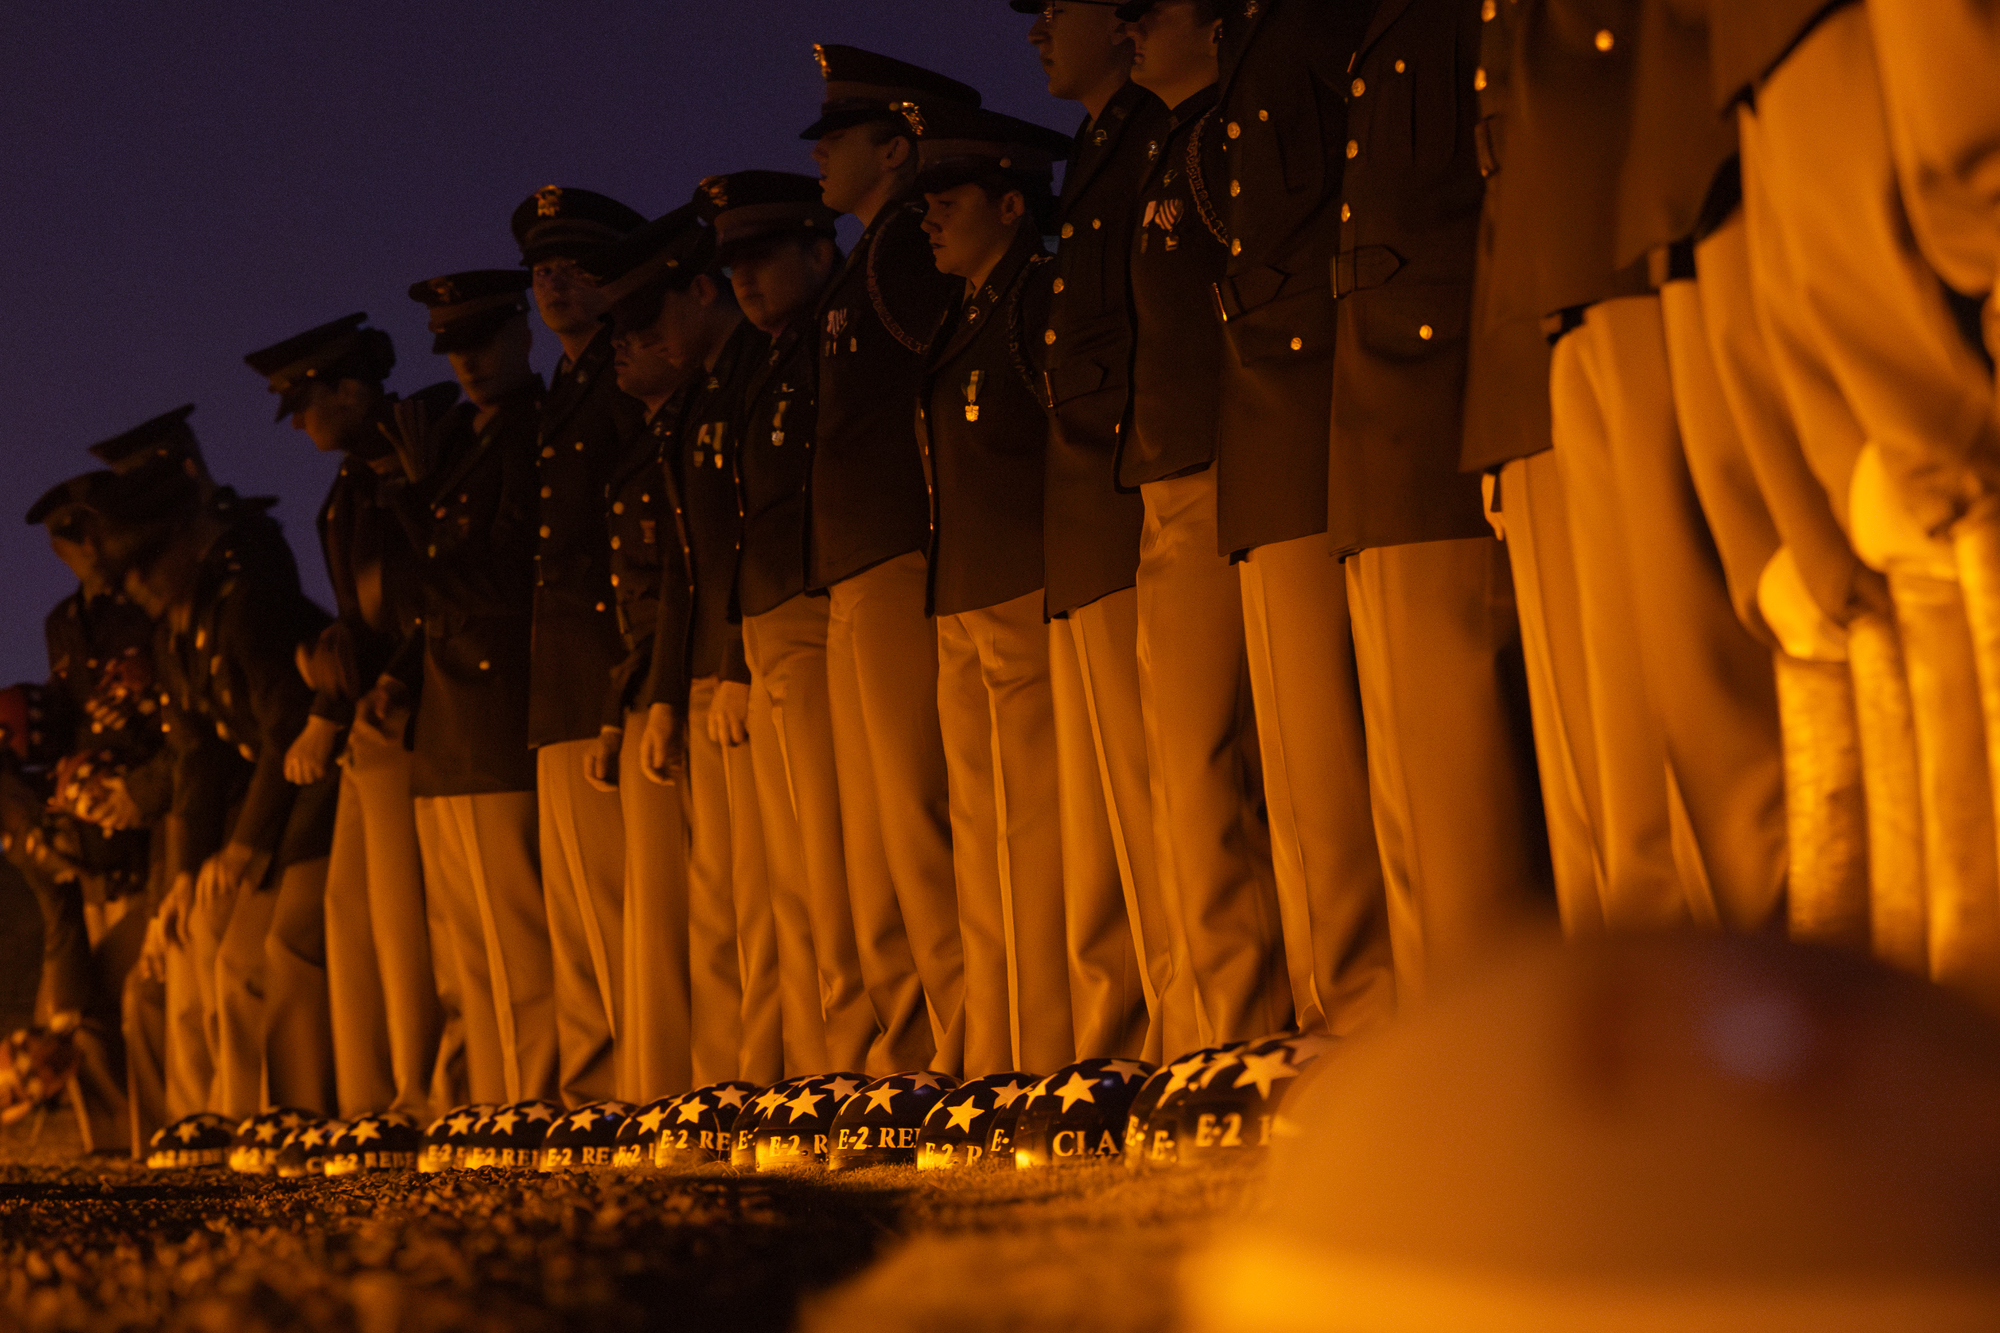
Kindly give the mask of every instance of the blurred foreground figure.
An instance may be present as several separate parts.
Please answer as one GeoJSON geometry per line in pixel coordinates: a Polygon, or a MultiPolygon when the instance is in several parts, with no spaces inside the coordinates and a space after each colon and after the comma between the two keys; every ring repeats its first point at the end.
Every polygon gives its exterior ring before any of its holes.
{"type": "Polygon", "coordinates": [[[1262,1220],[1191,1261],[1188,1328],[1199,1330],[1705,1330],[1976,1329],[2000,1322],[2000,1244],[1991,1221],[2000,1193],[2000,1146],[1985,1110],[2000,1093],[2000,1031],[1942,991],[1852,956],[1756,939],[1715,940],[1688,936],[1531,949],[1383,1034],[1320,1062],[1279,1126],[1262,1220]]]}

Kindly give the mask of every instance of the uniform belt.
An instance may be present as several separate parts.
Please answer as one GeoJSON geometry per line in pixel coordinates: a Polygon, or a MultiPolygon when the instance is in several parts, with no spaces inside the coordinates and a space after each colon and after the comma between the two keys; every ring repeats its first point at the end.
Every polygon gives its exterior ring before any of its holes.
{"type": "Polygon", "coordinates": [[[1404,265],[1404,259],[1388,246],[1372,245],[1339,254],[1334,263],[1334,284],[1336,297],[1344,297],[1352,293],[1381,286],[1389,282],[1404,265]]]}
{"type": "Polygon", "coordinates": [[[1579,305],[1565,308],[1543,317],[1540,322],[1541,330],[1551,347],[1567,334],[1582,326],[1588,306],[1579,305]]]}

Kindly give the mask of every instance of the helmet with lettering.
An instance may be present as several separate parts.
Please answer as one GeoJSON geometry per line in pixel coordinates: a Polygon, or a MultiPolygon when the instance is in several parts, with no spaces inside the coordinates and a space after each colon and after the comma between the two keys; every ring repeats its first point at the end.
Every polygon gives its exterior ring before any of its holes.
{"type": "Polygon", "coordinates": [[[633,1169],[653,1166],[657,1143],[663,1124],[671,1117],[673,1110],[687,1094],[683,1093],[655,1100],[633,1110],[619,1126],[613,1150],[611,1165],[619,1169],[633,1169]]]}
{"type": "Polygon", "coordinates": [[[1078,1062],[1044,1077],[1027,1095],[1012,1137],[1016,1165],[1023,1168],[1077,1164],[1122,1156],[1126,1114],[1145,1080],[1155,1067],[1144,1061],[1098,1058],[1078,1062]]]}
{"type": "Polygon", "coordinates": [[[456,1169],[464,1165],[464,1155],[469,1149],[473,1132],[482,1119],[500,1109],[494,1104],[472,1104],[453,1109],[433,1122],[426,1131],[418,1157],[417,1170],[427,1173],[456,1169]]]}
{"type": "Polygon", "coordinates": [[[635,1109],[623,1101],[608,1100],[586,1105],[557,1119],[549,1128],[544,1139],[538,1166],[542,1172],[601,1169],[612,1166],[620,1130],[635,1109]]]}
{"type": "Polygon", "coordinates": [[[277,1108],[243,1120],[235,1129],[228,1156],[228,1165],[232,1171],[247,1174],[271,1174],[275,1170],[276,1160],[288,1134],[303,1125],[321,1119],[315,1114],[291,1108],[277,1108]]]}
{"type": "Polygon", "coordinates": [[[1193,1077],[1214,1060],[1246,1043],[1236,1043],[1191,1051],[1152,1072],[1127,1110],[1124,1157],[1128,1169],[1171,1164],[1174,1159],[1174,1136],[1178,1112],[1177,1105],[1193,1077]],[[1163,1113],[1160,1106],[1171,1097],[1173,1109],[1163,1113]],[[1156,1118],[1161,1122],[1157,1127],[1152,1123],[1156,1118]]]}
{"type": "Polygon", "coordinates": [[[422,1137],[413,1122],[403,1115],[392,1112],[360,1117],[347,1123],[333,1138],[324,1157],[323,1174],[329,1177],[384,1171],[415,1170],[422,1137]]]}
{"type": "Polygon", "coordinates": [[[693,1090],[674,1099],[660,1123],[652,1141],[650,1164],[663,1169],[684,1169],[730,1159],[734,1127],[753,1096],[764,1090],[754,1084],[739,1080],[727,1080],[693,1090]]]}
{"type": "Polygon", "coordinates": [[[177,1169],[225,1165],[234,1138],[229,1122],[219,1115],[202,1111],[183,1118],[155,1132],[150,1141],[146,1161],[148,1167],[155,1169],[177,1169]]]}
{"type": "Polygon", "coordinates": [[[840,1107],[833,1122],[833,1136],[826,1162],[831,1170],[883,1165],[907,1165],[916,1162],[918,1136],[928,1114],[940,1099],[959,1085],[952,1076],[919,1070],[883,1077],[861,1088],[840,1107]]]}
{"type": "Polygon", "coordinates": [[[975,1077],[944,1093],[932,1103],[918,1132],[915,1162],[920,1170],[950,1169],[995,1161],[987,1155],[997,1119],[1007,1119],[1008,1150],[999,1164],[1012,1168],[1011,1127],[1021,1102],[1037,1079],[1032,1075],[1014,1072],[975,1077]]]}
{"type": "Polygon", "coordinates": [[[791,1169],[825,1160],[830,1146],[833,1122],[840,1106],[869,1082],[862,1074],[836,1073],[786,1081],[771,1092],[786,1091],[786,1096],[763,1112],[751,1138],[756,1170],[761,1172],[791,1169]]]}
{"type": "Polygon", "coordinates": [[[323,1175],[326,1155],[335,1136],[344,1126],[343,1122],[314,1120],[287,1132],[274,1163],[274,1174],[280,1178],[296,1179],[323,1175]]]}
{"type": "Polygon", "coordinates": [[[548,1101],[530,1100],[500,1107],[474,1127],[463,1155],[463,1165],[469,1168],[537,1169],[544,1140],[555,1120],[563,1114],[562,1108],[548,1101]]]}
{"type": "Polygon", "coordinates": [[[1176,1108],[1178,1159],[1184,1163],[1260,1152],[1271,1143],[1280,1105],[1302,1071],[1338,1043],[1331,1037],[1291,1034],[1264,1039],[1210,1063],[1189,1084],[1186,1094],[1176,1108]]]}

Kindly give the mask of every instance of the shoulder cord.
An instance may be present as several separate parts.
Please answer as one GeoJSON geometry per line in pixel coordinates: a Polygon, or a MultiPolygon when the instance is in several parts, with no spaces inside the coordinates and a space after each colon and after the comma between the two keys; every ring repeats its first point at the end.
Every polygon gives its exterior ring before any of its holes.
{"type": "Polygon", "coordinates": [[[876,258],[882,234],[879,230],[869,241],[866,268],[867,286],[872,306],[878,318],[892,337],[912,353],[922,355],[926,350],[927,344],[913,337],[904,330],[892,315],[882,293],[876,265],[876,258]]]}
{"type": "Polygon", "coordinates": [[[1054,261],[1054,256],[1042,254],[1031,257],[1029,263],[1015,283],[1007,311],[1008,349],[1013,366],[1034,401],[1046,410],[1050,406],[1043,377],[1031,365],[1022,349],[1021,313],[1031,276],[1039,267],[1054,261]]]}
{"type": "Polygon", "coordinates": [[[1217,111],[1212,106],[1197,122],[1189,138],[1186,155],[1185,168],[1192,196],[1203,224],[1215,239],[1226,248],[1231,244],[1231,236],[1214,208],[1207,189],[1202,164],[1202,149],[1205,132],[1217,111]]]}

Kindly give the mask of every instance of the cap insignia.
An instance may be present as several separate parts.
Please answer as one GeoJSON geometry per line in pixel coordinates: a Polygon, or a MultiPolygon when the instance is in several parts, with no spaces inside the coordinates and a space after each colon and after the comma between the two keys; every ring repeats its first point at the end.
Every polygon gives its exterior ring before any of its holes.
{"type": "Polygon", "coordinates": [[[535,192],[538,217],[547,218],[559,216],[563,191],[560,186],[550,185],[541,188],[535,192]]]}
{"type": "Polygon", "coordinates": [[[913,102],[903,101],[891,104],[891,110],[901,115],[908,124],[912,132],[921,138],[925,132],[925,122],[919,105],[913,102]]]}
{"type": "Polygon", "coordinates": [[[455,284],[448,280],[440,279],[431,284],[433,291],[440,305],[450,305],[459,303],[459,294],[455,284]]]}
{"type": "Polygon", "coordinates": [[[823,78],[831,79],[830,63],[827,58],[823,45],[815,43],[813,49],[815,59],[823,78]]]}
{"type": "Polygon", "coordinates": [[[726,210],[730,207],[728,197],[727,178],[723,176],[713,176],[702,181],[700,187],[718,211],[726,210]]]}

